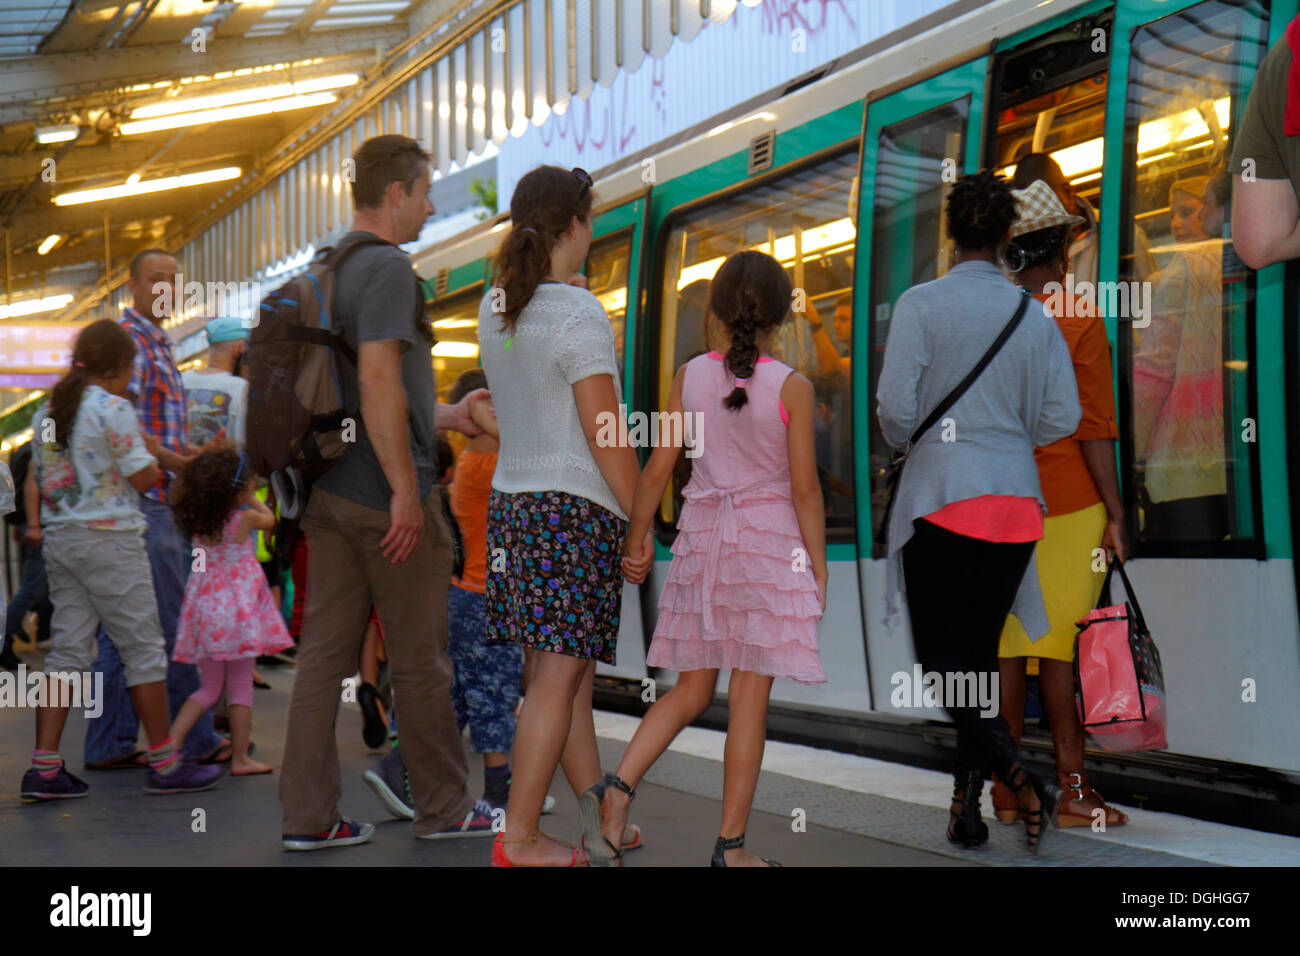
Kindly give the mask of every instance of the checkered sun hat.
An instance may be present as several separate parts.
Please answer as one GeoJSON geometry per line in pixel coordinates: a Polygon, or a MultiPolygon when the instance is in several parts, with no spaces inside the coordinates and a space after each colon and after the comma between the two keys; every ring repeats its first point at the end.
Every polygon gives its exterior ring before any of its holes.
{"type": "Polygon", "coordinates": [[[1081,216],[1068,214],[1059,198],[1051,187],[1044,180],[1036,180],[1024,189],[1013,189],[1012,193],[1018,203],[1018,219],[1012,224],[1011,233],[1013,237],[1060,225],[1078,225],[1084,221],[1081,216]]]}

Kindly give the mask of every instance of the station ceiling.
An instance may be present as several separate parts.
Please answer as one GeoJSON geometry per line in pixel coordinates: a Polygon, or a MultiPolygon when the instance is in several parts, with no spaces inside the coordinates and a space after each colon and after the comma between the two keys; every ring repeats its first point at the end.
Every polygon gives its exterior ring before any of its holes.
{"type": "Polygon", "coordinates": [[[295,131],[311,125],[340,94],[415,32],[474,0],[23,0],[7,0],[0,8],[0,229],[5,232],[4,293],[12,299],[91,285],[149,242],[210,206],[231,184],[226,180],[98,201],[65,204],[69,193],[126,183],[135,176],[143,187],[171,177],[213,175],[215,170],[249,169],[295,131]]]}

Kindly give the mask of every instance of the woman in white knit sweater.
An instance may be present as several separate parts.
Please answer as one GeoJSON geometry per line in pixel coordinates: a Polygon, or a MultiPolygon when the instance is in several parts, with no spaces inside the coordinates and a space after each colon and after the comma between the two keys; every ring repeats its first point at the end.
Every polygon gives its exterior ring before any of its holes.
{"type": "MultiPolygon", "coordinates": [[[[534,663],[517,731],[507,828],[493,846],[493,865],[581,865],[588,861],[580,849],[541,832],[538,821],[548,785],[559,762],[579,798],[590,862],[608,864],[621,853],[600,836],[600,801],[604,787],[592,715],[592,687],[597,662],[614,663],[622,589],[621,549],[638,474],[634,449],[599,443],[600,423],[620,414],[621,392],[611,324],[597,298],[574,282],[591,243],[591,179],[584,171],[542,166],[522,177],[511,200],[511,229],[497,255],[494,282],[479,307],[480,356],[493,397],[501,444],[488,514],[486,604],[489,641],[515,641],[533,650],[534,663]]],[[[653,556],[652,541],[641,552],[653,556]]]]}

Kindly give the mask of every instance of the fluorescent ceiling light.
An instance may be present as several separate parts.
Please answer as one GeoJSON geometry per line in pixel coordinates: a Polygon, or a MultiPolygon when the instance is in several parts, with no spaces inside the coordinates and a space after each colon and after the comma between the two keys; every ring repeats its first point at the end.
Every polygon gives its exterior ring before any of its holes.
{"type": "Polygon", "coordinates": [[[441,319],[434,322],[433,327],[437,329],[448,329],[473,328],[479,325],[477,319],[441,319]]]}
{"type": "Polygon", "coordinates": [[[242,172],[239,167],[224,167],[217,169],[107,187],[69,192],[54,197],[53,202],[57,205],[64,206],[158,192],[173,189],[207,184],[237,178],[242,172]]]}
{"type": "Polygon", "coordinates": [[[190,112],[157,117],[143,120],[133,120],[120,124],[119,131],[124,135],[152,132],[262,115],[328,104],[336,100],[334,93],[320,92],[190,112]]]}
{"type": "MultiPolygon", "coordinates": [[[[800,251],[805,260],[811,258],[813,253],[852,242],[857,234],[851,219],[843,218],[803,230],[800,240],[800,251]]],[[[796,248],[794,234],[789,234],[746,247],[763,251],[785,264],[792,262],[795,257],[796,248]]],[[[718,257],[683,268],[675,287],[679,290],[700,279],[711,280],[726,257],[718,257]]]]}
{"type": "Polygon", "coordinates": [[[463,358],[477,356],[479,352],[477,343],[452,341],[437,342],[432,349],[432,355],[439,357],[458,357],[463,358]]]}
{"type": "Polygon", "coordinates": [[[64,124],[61,125],[38,127],[35,134],[36,140],[39,144],[45,145],[70,141],[76,139],[80,132],[80,127],[75,124],[64,124]]]}
{"type": "Polygon", "coordinates": [[[218,108],[247,103],[315,93],[342,88],[356,84],[359,80],[358,74],[351,73],[328,76],[294,82],[272,84],[223,93],[175,99],[140,107],[132,111],[131,120],[137,120],[218,108]]]}
{"type": "Polygon", "coordinates": [[[65,237],[60,234],[51,234],[44,239],[37,248],[38,255],[44,255],[48,253],[65,237]]]}
{"type": "Polygon", "coordinates": [[[0,318],[11,318],[62,309],[72,302],[74,297],[70,293],[52,296],[16,301],[9,305],[0,305],[0,318]]]}

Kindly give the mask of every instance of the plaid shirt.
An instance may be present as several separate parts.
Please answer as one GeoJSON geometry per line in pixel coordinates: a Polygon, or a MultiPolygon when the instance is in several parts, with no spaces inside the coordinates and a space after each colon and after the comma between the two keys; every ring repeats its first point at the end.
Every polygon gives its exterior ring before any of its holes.
{"type": "MultiPolygon", "coordinates": [[[[135,397],[133,402],[141,428],[156,439],[164,447],[182,456],[187,450],[187,408],[184,387],[174,359],[172,343],[167,333],[129,306],[124,311],[120,323],[131,335],[137,344],[137,352],[128,389],[135,397]]],[[[171,473],[163,469],[160,481],[145,493],[150,498],[166,504],[171,473]]]]}

